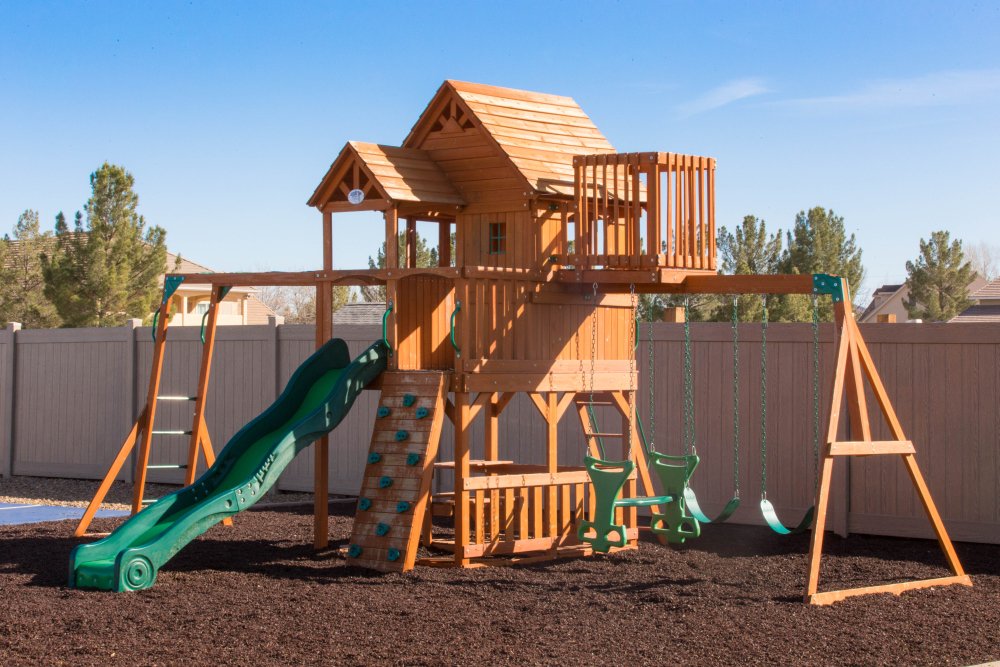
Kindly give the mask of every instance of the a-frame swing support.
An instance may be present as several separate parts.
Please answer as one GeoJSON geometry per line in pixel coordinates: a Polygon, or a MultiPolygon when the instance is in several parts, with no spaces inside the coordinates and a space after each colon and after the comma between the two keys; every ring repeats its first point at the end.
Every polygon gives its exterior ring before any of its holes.
{"type": "Polygon", "coordinates": [[[834,301],[836,331],[838,335],[836,364],[833,379],[832,402],[815,503],[816,513],[810,543],[805,601],[817,605],[825,605],[853,596],[878,593],[900,594],[909,590],[945,585],[972,585],[959,560],[917,463],[913,444],[905,435],[853,315],[847,282],[832,276],[815,276],[814,293],[829,293],[834,301]],[[952,572],[953,576],[822,592],[818,591],[820,567],[834,460],[840,456],[897,455],[901,457],[952,572]],[[866,380],[893,436],[891,440],[873,441],[864,387],[866,380]],[[861,440],[837,441],[837,434],[843,401],[846,396],[852,433],[861,433],[861,440]]]}
{"type": "MultiPolygon", "coordinates": [[[[156,412],[163,366],[168,325],[174,293],[184,279],[180,277],[166,276],[164,290],[154,325],[154,344],[152,364],[145,404],[74,531],[74,536],[84,536],[122,467],[137,447],[131,514],[135,514],[142,510],[156,412]]],[[[214,463],[215,457],[205,417],[209,381],[218,321],[219,302],[224,299],[230,287],[213,285],[209,307],[202,333],[203,346],[196,394],[183,399],[193,400],[194,408],[186,464],[176,466],[185,468],[185,486],[191,485],[195,479],[199,454],[203,455],[207,468],[214,463]]],[[[231,519],[225,518],[224,525],[232,525],[231,519]]]]}

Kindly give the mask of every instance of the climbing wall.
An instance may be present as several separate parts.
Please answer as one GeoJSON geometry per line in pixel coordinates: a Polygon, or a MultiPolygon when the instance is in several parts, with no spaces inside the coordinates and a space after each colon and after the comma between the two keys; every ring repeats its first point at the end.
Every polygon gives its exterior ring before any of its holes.
{"type": "Polygon", "coordinates": [[[444,417],[448,374],[441,372],[427,371],[385,372],[382,377],[382,390],[351,538],[347,551],[348,561],[352,564],[382,571],[405,571],[414,568],[419,542],[421,525],[429,498],[432,475],[444,417]]]}

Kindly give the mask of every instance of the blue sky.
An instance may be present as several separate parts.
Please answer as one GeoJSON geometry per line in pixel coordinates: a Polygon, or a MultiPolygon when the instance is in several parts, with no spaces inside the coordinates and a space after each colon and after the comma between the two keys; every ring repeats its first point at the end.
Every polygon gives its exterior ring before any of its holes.
{"type": "MultiPolygon", "coordinates": [[[[717,224],[733,226],[748,212],[765,218],[771,228],[789,228],[798,210],[821,204],[843,215],[864,250],[868,288],[903,278],[919,238],[944,227],[960,238],[1000,245],[1000,216],[995,205],[1000,163],[1000,3],[848,2],[803,3],[681,2],[666,3],[509,2],[306,3],[0,3],[0,230],[7,231],[24,208],[38,209],[48,226],[59,209],[71,214],[87,201],[89,174],[105,160],[125,165],[136,177],[141,209],[148,221],[167,228],[170,248],[217,270],[301,270],[321,265],[319,214],[304,204],[344,142],[353,139],[399,144],[442,80],[453,78],[569,95],[577,100],[618,149],[689,152],[718,158],[717,224]]],[[[361,267],[380,242],[381,227],[373,218],[335,218],[335,262],[342,267],[361,267]]]]}

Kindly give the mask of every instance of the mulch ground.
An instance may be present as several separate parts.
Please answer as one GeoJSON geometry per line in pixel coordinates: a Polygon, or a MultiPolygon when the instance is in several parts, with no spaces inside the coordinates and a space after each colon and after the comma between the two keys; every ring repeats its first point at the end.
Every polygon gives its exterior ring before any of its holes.
{"type": "MultiPolygon", "coordinates": [[[[245,513],[231,530],[219,525],[191,544],[161,571],[154,589],[129,595],[81,591],[65,588],[72,521],[0,528],[0,664],[126,664],[130,665],[255,664],[605,664],[969,665],[1000,658],[1000,546],[956,545],[975,587],[953,587],[850,599],[822,609],[801,604],[807,536],[777,537],[758,527],[708,526],[700,539],[678,549],[644,543],[639,551],[531,566],[469,570],[422,568],[404,575],[380,575],[347,566],[334,552],[314,553],[311,547],[311,513],[304,508],[245,513]]],[[[822,580],[827,588],[948,575],[935,542],[854,536],[846,540],[829,537],[822,580]]],[[[349,535],[351,519],[342,507],[331,519],[331,537],[341,546],[349,535]]],[[[109,529],[118,520],[95,521],[95,529],[109,529]]]]}

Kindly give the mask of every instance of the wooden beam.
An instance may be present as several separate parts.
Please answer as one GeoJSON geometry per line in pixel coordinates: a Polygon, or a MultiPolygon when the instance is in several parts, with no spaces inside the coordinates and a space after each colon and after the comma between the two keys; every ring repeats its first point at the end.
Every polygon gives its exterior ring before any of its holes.
{"type": "Polygon", "coordinates": [[[896,454],[911,454],[915,451],[911,441],[904,441],[891,440],[887,441],[842,441],[829,443],[829,456],[862,456],[896,454]]]}
{"type": "Polygon", "coordinates": [[[890,593],[898,596],[907,591],[947,585],[959,585],[972,586],[971,579],[965,575],[954,576],[920,580],[850,589],[817,593],[807,596],[806,601],[814,605],[828,605],[847,598],[856,596],[883,593],[890,593]]]}

